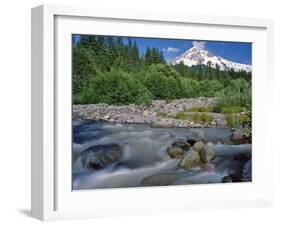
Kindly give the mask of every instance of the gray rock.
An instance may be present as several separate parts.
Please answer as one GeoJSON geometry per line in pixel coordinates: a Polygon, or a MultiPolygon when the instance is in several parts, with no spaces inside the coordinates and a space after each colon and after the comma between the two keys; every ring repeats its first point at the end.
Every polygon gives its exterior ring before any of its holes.
{"type": "Polygon", "coordinates": [[[200,153],[201,158],[204,163],[208,163],[213,159],[214,159],[216,153],[215,151],[215,147],[213,143],[209,142],[208,143],[207,142],[201,150],[200,153]]]}
{"type": "Polygon", "coordinates": [[[252,180],[252,161],[250,160],[245,164],[242,174],[242,181],[247,182],[251,182],[252,180]]]}
{"type": "Polygon", "coordinates": [[[185,152],[183,159],[180,161],[179,166],[179,167],[183,168],[188,169],[195,167],[199,165],[201,161],[198,152],[197,152],[192,149],[188,150],[190,151],[185,152]]]}
{"type": "Polygon", "coordinates": [[[224,140],[222,139],[218,139],[220,138],[216,139],[215,143],[218,144],[224,144],[224,140]]]}
{"type": "Polygon", "coordinates": [[[239,128],[235,130],[234,130],[230,138],[232,142],[236,144],[240,144],[251,143],[251,139],[248,137],[247,132],[245,128],[239,128]]]}
{"type": "Polygon", "coordinates": [[[184,154],[184,150],[182,148],[176,147],[168,147],[167,150],[167,152],[171,158],[181,159],[182,158],[184,154]]]}
{"type": "Polygon", "coordinates": [[[108,144],[104,145],[100,145],[92,146],[87,149],[80,154],[82,164],[84,168],[93,169],[100,169],[105,167],[109,164],[119,161],[122,159],[122,149],[120,145],[118,144],[108,144]]]}
{"type": "Polygon", "coordinates": [[[176,177],[176,173],[174,172],[168,172],[166,173],[161,173],[150,176],[145,178],[141,181],[141,185],[146,186],[160,186],[171,185],[174,181],[176,177]]]}
{"type": "Polygon", "coordinates": [[[186,151],[188,151],[190,147],[190,144],[188,143],[183,139],[179,139],[174,142],[172,144],[173,147],[177,147],[182,149],[186,151]]]}
{"type": "Polygon", "coordinates": [[[152,124],[152,128],[170,128],[174,126],[168,121],[161,120],[163,121],[159,121],[152,124]]]}
{"type": "Polygon", "coordinates": [[[187,136],[187,142],[191,145],[193,146],[196,142],[201,141],[205,140],[204,139],[204,131],[201,129],[193,129],[192,131],[191,129],[191,133],[187,136]]]}
{"type": "Polygon", "coordinates": [[[200,152],[203,147],[204,147],[204,143],[201,141],[197,141],[199,142],[194,143],[193,148],[195,151],[200,152]]]}
{"type": "Polygon", "coordinates": [[[241,129],[237,129],[232,133],[231,140],[234,142],[242,142],[240,141],[244,139],[243,134],[243,130],[241,129]]]}
{"type": "Polygon", "coordinates": [[[225,118],[223,117],[219,117],[215,118],[215,125],[218,126],[227,126],[227,122],[225,118]]]}

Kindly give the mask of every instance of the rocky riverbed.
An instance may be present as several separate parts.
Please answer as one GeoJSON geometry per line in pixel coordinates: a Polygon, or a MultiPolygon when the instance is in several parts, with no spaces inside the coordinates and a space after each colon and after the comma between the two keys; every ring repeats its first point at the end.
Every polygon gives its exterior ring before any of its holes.
{"type": "Polygon", "coordinates": [[[188,112],[188,109],[212,106],[218,102],[216,98],[199,97],[201,98],[176,99],[172,101],[158,100],[154,100],[150,106],[134,105],[135,104],[117,106],[117,105],[100,104],[78,105],[73,105],[73,120],[88,120],[100,122],[125,123],[136,123],[134,124],[144,123],[152,125],[153,127],[162,128],[179,127],[194,128],[216,126],[226,126],[227,124],[224,114],[207,112],[201,113],[212,119],[207,122],[199,122],[192,119],[192,115],[196,114],[196,112],[188,112]],[[176,117],[179,112],[182,112],[191,119],[181,119],[176,117]]]}
{"type": "Polygon", "coordinates": [[[248,182],[252,180],[251,163],[252,149],[250,143],[234,143],[232,140],[233,134],[230,128],[221,128],[217,127],[207,128],[154,128],[147,124],[137,124],[100,122],[86,121],[79,120],[73,122],[73,189],[119,188],[124,187],[155,186],[174,185],[197,184],[241,182],[248,182]]]}

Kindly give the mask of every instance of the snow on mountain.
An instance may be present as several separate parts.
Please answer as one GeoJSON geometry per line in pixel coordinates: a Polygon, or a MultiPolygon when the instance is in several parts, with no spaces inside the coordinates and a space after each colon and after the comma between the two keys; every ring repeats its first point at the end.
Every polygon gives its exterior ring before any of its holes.
{"type": "Polygon", "coordinates": [[[196,47],[192,47],[181,55],[170,62],[174,65],[181,63],[179,62],[183,62],[183,64],[187,66],[202,65],[206,65],[210,64],[211,68],[216,68],[216,65],[218,65],[220,70],[224,70],[223,71],[232,69],[235,71],[239,71],[243,70],[249,72],[252,70],[252,66],[250,65],[233,62],[223,58],[219,56],[216,56],[206,50],[196,47]]]}

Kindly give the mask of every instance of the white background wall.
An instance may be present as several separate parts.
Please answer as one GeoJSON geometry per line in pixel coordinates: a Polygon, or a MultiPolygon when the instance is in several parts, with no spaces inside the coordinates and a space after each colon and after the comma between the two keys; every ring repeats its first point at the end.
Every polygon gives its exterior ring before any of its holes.
{"type": "Polygon", "coordinates": [[[200,0],[196,1],[180,0],[166,1],[134,0],[104,0],[100,1],[94,0],[57,0],[52,2],[48,0],[7,0],[1,2],[0,13],[0,33],[0,79],[0,149],[1,153],[0,162],[0,225],[38,225],[42,222],[29,217],[30,199],[30,8],[45,3],[67,4],[74,5],[84,5],[93,7],[97,6],[105,8],[110,7],[118,9],[131,9],[175,12],[198,14],[225,15],[271,18],[275,20],[275,98],[275,103],[270,110],[272,115],[269,120],[272,143],[268,148],[275,148],[275,172],[268,172],[268,176],[275,178],[276,201],[274,207],[266,208],[202,211],[172,214],[124,217],[104,219],[52,222],[48,224],[55,225],[131,225],[230,225],[281,225],[281,198],[280,194],[281,188],[281,150],[279,142],[281,110],[281,92],[279,88],[281,84],[280,71],[281,50],[280,46],[281,36],[281,20],[280,7],[277,0],[264,0],[256,1],[234,0],[230,1],[224,0],[200,0]]]}

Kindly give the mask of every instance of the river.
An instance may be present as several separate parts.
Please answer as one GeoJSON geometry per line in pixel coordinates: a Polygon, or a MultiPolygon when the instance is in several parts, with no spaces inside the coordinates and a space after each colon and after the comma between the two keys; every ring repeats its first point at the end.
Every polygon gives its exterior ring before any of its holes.
{"type": "MultiPolygon", "coordinates": [[[[199,166],[189,170],[178,167],[179,160],[175,159],[171,159],[166,150],[175,141],[181,138],[184,139],[191,133],[197,130],[203,131],[204,137],[207,141],[212,141],[218,148],[218,153],[224,153],[231,149],[235,151],[245,149],[245,145],[232,145],[229,139],[231,132],[231,128],[210,128],[198,129],[176,128],[163,129],[159,128],[152,128],[147,124],[117,124],[97,122],[79,121],[73,121],[73,181],[72,185],[74,190],[85,189],[131,187],[145,186],[145,179],[154,175],[150,180],[150,185],[154,185],[153,180],[157,186],[161,180],[165,181],[172,185],[191,184],[221,183],[224,177],[239,172],[243,169],[245,162],[235,159],[233,154],[221,155],[215,158],[211,163],[215,169],[211,171],[204,171],[199,166]],[[81,159],[81,153],[91,146],[104,145],[107,144],[119,144],[122,148],[122,158],[118,161],[112,163],[101,169],[84,169],[81,159]],[[222,146],[220,143],[228,144],[222,146]]],[[[247,145],[246,147],[247,151],[251,146],[247,145]]]]}

